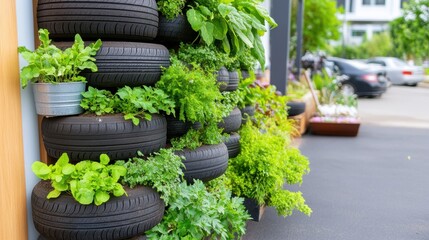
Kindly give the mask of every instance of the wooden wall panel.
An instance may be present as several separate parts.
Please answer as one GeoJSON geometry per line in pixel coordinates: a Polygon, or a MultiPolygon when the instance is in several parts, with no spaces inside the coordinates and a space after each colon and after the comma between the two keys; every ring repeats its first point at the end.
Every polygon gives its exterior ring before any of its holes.
{"type": "Polygon", "coordinates": [[[19,66],[17,48],[16,0],[2,0],[2,6],[0,9],[0,31],[2,34],[0,41],[0,141],[0,239],[17,239],[24,240],[28,238],[27,233],[25,179],[23,150],[21,110],[20,101],[19,66]]]}

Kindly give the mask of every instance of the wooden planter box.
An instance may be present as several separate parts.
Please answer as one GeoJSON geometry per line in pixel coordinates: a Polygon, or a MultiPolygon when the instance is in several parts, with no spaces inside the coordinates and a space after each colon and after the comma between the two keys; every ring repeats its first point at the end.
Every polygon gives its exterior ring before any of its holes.
{"type": "Polygon", "coordinates": [[[299,137],[306,132],[308,128],[310,123],[310,119],[315,115],[316,111],[316,104],[312,96],[311,92],[308,92],[307,94],[302,97],[299,101],[305,102],[306,107],[305,112],[301,114],[296,116],[290,117],[294,122],[294,127],[296,130],[293,134],[294,137],[299,137]]]}
{"type": "Polygon", "coordinates": [[[312,122],[310,123],[311,129],[311,133],[315,135],[339,136],[357,136],[359,130],[360,124],[361,123],[347,123],[325,122],[312,122]]]}

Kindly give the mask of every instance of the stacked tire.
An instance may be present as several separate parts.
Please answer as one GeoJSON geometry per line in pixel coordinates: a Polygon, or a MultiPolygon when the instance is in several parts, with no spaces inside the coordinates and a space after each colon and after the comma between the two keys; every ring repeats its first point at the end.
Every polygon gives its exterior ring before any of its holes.
{"type": "MultiPolygon", "coordinates": [[[[149,43],[157,37],[159,22],[156,0],[105,0],[101,2],[97,0],[39,0],[37,14],[38,26],[49,30],[51,37],[59,48],[71,47],[75,34],[80,34],[84,40],[102,39],[103,43],[95,58],[99,70],[95,73],[87,72],[83,74],[87,79],[87,85],[102,89],[115,89],[126,86],[154,85],[161,78],[161,67],[169,67],[169,51],[165,46],[153,43],[149,43]]],[[[55,199],[46,199],[47,194],[52,190],[49,182],[41,181],[34,187],[31,200],[34,225],[40,234],[42,239],[53,240],[103,239],[110,240],[135,238],[142,235],[161,221],[164,214],[165,206],[159,194],[149,187],[141,186],[131,189],[126,189],[128,196],[113,197],[101,206],[79,204],[70,195],[64,194],[55,199]]],[[[46,118],[42,120],[42,136],[48,156],[57,160],[62,153],[67,152],[71,162],[75,163],[84,160],[98,160],[100,153],[107,153],[111,160],[124,160],[137,156],[138,150],[144,154],[150,154],[166,147],[167,137],[167,121],[163,115],[153,115],[151,120],[141,120],[139,124],[135,125],[120,114],[100,116],[88,114],[46,118]]]]}

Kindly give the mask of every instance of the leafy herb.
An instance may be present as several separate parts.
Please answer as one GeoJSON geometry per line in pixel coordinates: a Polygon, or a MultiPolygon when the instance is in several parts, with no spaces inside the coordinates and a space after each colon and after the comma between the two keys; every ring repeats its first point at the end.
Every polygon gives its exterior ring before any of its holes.
{"type": "Polygon", "coordinates": [[[177,186],[181,181],[183,174],[182,168],[184,168],[182,161],[182,157],[175,155],[173,149],[162,149],[157,153],[155,153],[146,159],[136,157],[127,162],[121,161],[116,162],[117,165],[124,166],[127,170],[127,174],[122,178],[122,183],[133,187],[137,185],[149,185],[153,187],[162,194],[162,198],[167,205],[169,204],[171,198],[176,194],[175,190],[177,186]]]}
{"type": "Polygon", "coordinates": [[[156,87],[161,89],[172,98],[179,111],[179,119],[183,121],[197,122],[204,123],[210,121],[219,122],[222,117],[222,113],[220,109],[218,109],[216,102],[219,102],[222,97],[217,85],[214,75],[211,73],[206,73],[199,67],[194,64],[191,70],[176,58],[173,57],[171,66],[163,71],[164,72],[160,80],[156,83],[156,87]]]}
{"type": "Polygon", "coordinates": [[[292,184],[301,183],[303,175],[309,171],[309,164],[307,159],[299,153],[299,150],[290,148],[288,136],[280,133],[274,124],[273,129],[266,127],[263,132],[249,121],[240,131],[240,137],[241,150],[239,155],[235,158],[230,160],[226,175],[230,181],[230,185],[234,194],[238,196],[243,196],[255,199],[260,204],[264,204],[274,207],[279,214],[286,216],[290,215],[294,209],[298,210],[309,215],[312,211],[305,203],[304,199],[300,193],[294,193],[282,188],[286,182],[292,184]]]}
{"type": "Polygon", "coordinates": [[[256,63],[257,62],[255,58],[251,53],[250,49],[246,48],[245,49],[244,49],[238,54],[237,59],[239,66],[239,67],[241,70],[252,71],[255,69],[256,63]]]}
{"type": "Polygon", "coordinates": [[[209,145],[218,144],[223,141],[222,129],[218,128],[217,123],[209,122],[204,127],[197,129],[191,129],[184,135],[178,138],[171,139],[171,143],[174,148],[179,150],[185,148],[191,149],[195,149],[205,144],[209,145]]]}
{"type": "Polygon", "coordinates": [[[214,72],[219,70],[223,66],[227,65],[231,61],[232,61],[230,57],[226,54],[220,51],[214,46],[205,46],[207,45],[198,46],[187,44],[182,43],[177,53],[177,58],[182,61],[189,64],[196,64],[200,66],[204,71],[209,72],[214,72]]]}
{"type": "Polygon", "coordinates": [[[260,63],[263,69],[265,64],[264,48],[260,36],[268,30],[265,27],[265,21],[272,27],[276,26],[275,21],[271,18],[266,10],[259,6],[260,1],[256,0],[230,1],[200,0],[195,0],[186,14],[189,22],[194,30],[200,33],[201,38],[207,45],[211,45],[216,42],[221,45],[223,50],[228,54],[231,52],[237,53],[246,48],[251,48],[251,53],[260,63]]]}
{"type": "Polygon", "coordinates": [[[91,87],[89,87],[87,92],[82,93],[83,98],[80,105],[81,107],[89,112],[95,113],[97,115],[101,115],[114,113],[117,103],[116,99],[113,94],[109,91],[105,90],[99,90],[95,88],[91,87]]]}
{"type": "Polygon", "coordinates": [[[193,185],[188,185],[184,182],[177,186],[175,198],[171,201],[162,221],[162,222],[147,232],[145,233],[149,239],[155,239],[160,240],[173,239],[177,240],[184,239],[203,239],[208,236],[211,239],[236,239],[241,237],[245,232],[245,225],[246,221],[249,217],[244,208],[243,204],[243,199],[235,197],[231,198],[231,193],[223,187],[213,192],[209,192],[201,181],[196,180],[193,185]]]}
{"type": "Polygon", "coordinates": [[[169,20],[171,20],[182,14],[182,10],[185,6],[186,2],[186,0],[157,0],[158,11],[169,20]]]}
{"type": "Polygon", "coordinates": [[[70,82],[85,82],[85,77],[79,75],[80,72],[86,69],[96,72],[97,68],[94,57],[101,46],[101,40],[97,40],[95,43],[91,43],[89,46],[85,47],[82,39],[78,33],[75,37],[74,44],[63,51],[51,44],[48,30],[44,29],[39,29],[39,37],[41,44],[35,51],[31,51],[25,47],[22,46],[18,48],[19,52],[28,63],[29,64],[21,69],[21,73],[22,87],[25,88],[29,82],[49,83],[70,82]]]}
{"type": "Polygon", "coordinates": [[[102,115],[112,113],[123,113],[126,120],[131,120],[136,125],[138,125],[141,117],[151,121],[151,114],[159,113],[163,111],[167,114],[175,114],[174,110],[175,104],[163,90],[147,86],[130,88],[126,86],[117,90],[115,95],[106,90],[99,90],[92,87],[89,87],[87,92],[82,93],[83,97],[80,106],[88,112],[97,114],[98,115],[102,115]]]}
{"type": "Polygon", "coordinates": [[[53,198],[57,198],[63,192],[70,191],[72,195],[80,204],[87,205],[93,202],[98,206],[106,202],[110,199],[110,193],[117,197],[124,195],[126,193],[121,184],[117,183],[119,179],[126,174],[126,170],[124,167],[116,165],[108,165],[110,160],[107,154],[100,154],[100,163],[87,160],[79,162],[75,165],[69,163],[69,159],[67,154],[64,152],[54,165],[47,165],[44,163],[38,161],[33,163],[32,170],[36,175],[38,177],[44,180],[50,180],[53,188],[54,188],[47,196],[48,199],[53,198]]]}
{"type": "Polygon", "coordinates": [[[240,96],[239,95],[239,100],[240,100],[237,104],[239,108],[243,108],[247,106],[253,106],[256,104],[257,100],[260,96],[259,94],[259,90],[254,82],[254,77],[249,77],[251,78],[244,79],[239,82],[239,85],[237,90],[240,96]]]}

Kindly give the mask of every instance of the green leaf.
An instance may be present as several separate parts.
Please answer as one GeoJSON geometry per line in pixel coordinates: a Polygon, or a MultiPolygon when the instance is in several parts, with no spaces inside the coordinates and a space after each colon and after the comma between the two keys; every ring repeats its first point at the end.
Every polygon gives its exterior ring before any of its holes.
{"type": "Polygon", "coordinates": [[[187,16],[188,21],[194,31],[199,31],[203,25],[204,19],[202,14],[198,11],[194,9],[189,9],[186,14],[187,16]]]}
{"type": "Polygon", "coordinates": [[[235,8],[231,6],[229,6],[225,4],[222,3],[218,5],[218,8],[219,12],[222,16],[222,17],[226,18],[229,13],[234,10],[235,10],[235,8]]]}
{"type": "Polygon", "coordinates": [[[68,153],[63,153],[57,161],[55,165],[61,167],[62,167],[66,166],[69,162],[69,158],[67,154],[68,153]]]}
{"type": "Polygon", "coordinates": [[[214,39],[213,33],[214,29],[214,27],[213,23],[209,22],[206,22],[202,25],[201,30],[201,35],[203,40],[204,40],[207,45],[211,45],[213,43],[214,39]]]}
{"type": "Polygon", "coordinates": [[[231,49],[230,44],[228,38],[224,38],[222,41],[222,46],[224,51],[228,54],[230,53],[231,49]]]}
{"type": "Polygon", "coordinates": [[[55,190],[62,192],[63,191],[67,191],[69,188],[68,184],[63,182],[52,182],[52,186],[53,186],[55,190]]]}
{"type": "Polygon", "coordinates": [[[216,18],[212,20],[212,22],[214,27],[213,34],[214,38],[218,40],[223,40],[226,36],[228,29],[228,28],[227,24],[225,20],[220,18],[216,18]]]}
{"type": "Polygon", "coordinates": [[[107,192],[99,190],[99,191],[96,192],[95,195],[94,201],[95,205],[99,206],[100,205],[106,202],[110,199],[110,195],[107,192]]]}
{"type": "Polygon", "coordinates": [[[198,7],[201,13],[207,17],[209,17],[213,14],[212,13],[206,6],[201,5],[198,7]]]}
{"type": "Polygon", "coordinates": [[[124,196],[122,195],[126,194],[125,190],[124,189],[120,184],[116,184],[116,185],[113,191],[113,195],[117,197],[124,196]]]}
{"type": "Polygon", "coordinates": [[[82,189],[82,188],[77,192],[76,196],[74,196],[76,200],[80,203],[84,205],[88,205],[92,203],[94,198],[94,192],[88,189],[82,189]]]}
{"type": "Polygon", "coordinates": [[[68,175],[72,174],[75,170],[75,166],[71,164],[67,164],[63,167],[62,172],[64,175],[68,175]]]}
{"type": "Polygon", "coordinates": [[[101,154],[100,157],[100,163],[104,165],[108,165],[109,161],[110,163],[110,159],[109,156],[106,154],[101,154]]]}
{"type": "Polygon", "coordinates": [[[247,35],[240,30],[239,28],[235,27],[234,26],[234,31],[237,35],[249,48],[253,48],[254,47],[253,44],[247,35]]]}
{"type": "Polygon", "coordinates": [[[60,196],[61,192],[55,189],[50,192],[49,193],[47,196],[47,199],[58,198],[60,196]]]}
{"type": "Polygon", "coordinates": [[[32,164],[32,170],[35,175],[40,178],[44,180],[46,180],[48,179],[50,174],[51,174],[51,168],[46,165],[46,164],[39,161],[37,161],[32,164]]]}

